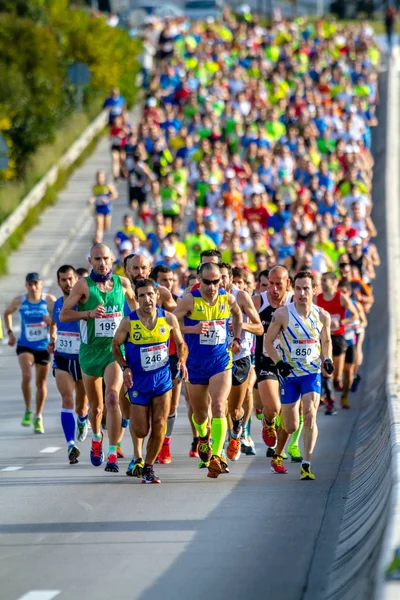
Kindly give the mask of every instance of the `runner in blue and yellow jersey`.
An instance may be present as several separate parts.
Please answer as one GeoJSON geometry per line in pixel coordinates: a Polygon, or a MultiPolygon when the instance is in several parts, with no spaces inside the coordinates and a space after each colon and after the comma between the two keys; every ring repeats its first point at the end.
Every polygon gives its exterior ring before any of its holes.
{"type": "Polygon", "coordinates": [[[316,479],[311,470],[311,458],[318,434],[316,415],[320,403],[321,385],[321,363],[327,376],[331,376],[334,370],[332,358],[332,345],[330,331],[330,315],[323,309],[313,304],[315,285],[313,273],[301,270],[294,278],[294,301],[278,309],[272,314],[272,320],[267,332],[264,346],[268,355],[274,363],[281,381],[281,398],[283,426],[288,434],[294,433],[299,428],[299,400],[303,401],[304,429],[304,458],[301,465],[301,479],[306,480],[316,479]],[[279,335],[279,345],[273,344],[279,335]]]}
{"type": "Polygon", "coordinates": [[[186,365],[187,349],[175,316],[158,307],[160,293],[154,281],[150,279],[142,279],[135,284],[135,296],[139,307],[122,320],[113,341],[113,353],[123,372],[124,382],[131,405],[130,414],[130,422],[136,437],[144,439],[152,428],[147,445],[146,456],[142,474],[142,483],[161,483],[154,473],[153,465],[161,449],[164,437],[166,424],[169,415],[171,402],[171,391],[173,387],[168,352],[171,332],[175,341],[178,357],[178,367],[182,372],[182,377],[186,379],[186,365]],[[125,358],[120,348],[125,345],[125,358]]]}
{"type": "Polygon", "coordinates": [[[237,355],[240,351],[242,323],[242,313],[232,295],[220,288],[221,276],[220,268],[216,264],[206,263],[199,268],[200,285],[198,289],[194,289],[182,298],[174,312],[180,322],[189,351],[189,355],[187,364],[189,381],[188,386],[190,401],[193,411],[193,423],[199,435],[199,445],[198,450],[201,461],[208,464],[208,477],[215,478],[223,472],[227,472],[226,461],[220,460],[227,429],[226,412],[228,398],[232,383],[232,352],[237,355]],[[233,341],[229,346],[229,321],[232,314],[233,341]],[[211,397],[212,420],[210,431],[208,419],[211,397]]]}
{"type": "Polygon", "coordinates": [[[106,182],[104,171],[98,171],[96,174],[96,182],[92,189],[92,195],[89,201],[89,203],[94,205],[95,211],[96,232],[95,233],[94,243],[102,243],[104,231],[109,231],[112,219],[112,201],[116,199],[118,195],[116,188],[111,184],[106,182]]]}

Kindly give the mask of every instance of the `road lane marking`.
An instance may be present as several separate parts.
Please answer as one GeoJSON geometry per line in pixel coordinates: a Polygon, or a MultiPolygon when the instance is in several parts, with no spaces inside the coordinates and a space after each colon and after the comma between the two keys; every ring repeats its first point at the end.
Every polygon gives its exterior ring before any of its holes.
{"type": "Polygon", "coordinates": [[[34,590],[27,593],[17,600],[51,600],[57,596],[62,592],[58,590],[34,590]]]}
{"type": "Polygon", "coordinates": [[[9,466],[11,467],[7,467],[0,470],[3,472],[8,472],[15,471],[19,470],[23,468],[22,466],[9,466]]]}
{"type": "Polygon", "coordinates": [[[60,447],[47,447],[39,451],[42,453],[53,453],[61,449],[60,447]]]}

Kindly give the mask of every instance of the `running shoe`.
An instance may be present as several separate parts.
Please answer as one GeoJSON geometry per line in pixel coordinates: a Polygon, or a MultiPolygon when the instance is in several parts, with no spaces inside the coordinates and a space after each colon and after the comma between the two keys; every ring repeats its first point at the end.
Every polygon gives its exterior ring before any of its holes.
{"type": "Polygon", "coordinates": [[[92,439],[92,444],[91,448],[90,455],[91,462],[93,466],[99,466],[103,463],[104,459],[104,455],[102,445],[102,443],[104,435],[102,432],[101,435],[102,437],[100,441],[95,441],[97,440],[92,439]]]}
{"type": "Polygon", "coordinates": [[[107,463],[105,469],[106,472],[112,472],[117,473],[119,472],[119,468],[117,460],[118,458],[116,454],[109,454],[107,458],[107,463]]]}
{"type": "Polygon", "coordinates": [[[231,472],[229,470],[228,464],[224,456],[221,455],[220,460],[222,472],[222,474],[231,472]]]}
{"type": "Polygon", "coordinates": [[[171,463],[170,443],[164,441],[160,452],[158,456],[158,462],[162,464],[167,464],[171,463]]]}
{"type": "Polygon", "coordinates": [[[210,478],[218,478],[218,477],[223,471],[221,460],[217,455],[213,455],[209,463],[208,468],[208,472],[207,476],[210,478]]]}
{"type": "Polygon", "coordinates": [[[226,452],[227,457],[232,461],[236,461],[239,460],[241,453],[241,441],[242,427],[237,435],[232,432],[231,431],[230,440],[226,452]],[[232,437],[235,435],[238,437],[232,437]]]}
{"type": "Polygon", "coordinates": [[[341,408],[344,409],[350,409],[350,406],[349,401],[347,396],[342,396],[341,399],[341,408]]]}
{"type": "Polygon", "coordinates": [[[77,441],[82,442],[86,439],[88,432],[89,426],[89,422],[87,418],[82,424],[77,418],[76,429],[76,435],[77,441]]]}
{"type": "Polygon", "coordinates": [[[255,415],[258,420],[262,420],[263,416],[263,414],[262,410],[256,408],[255,411],[255,415]]]}
{"type": "Polygon", "coordinates": [[[303,457],[302,456],[299,447],[296,445],[289,445],[288,448],[288,453],[291,458],[291,462],[295,462],[297,463],[302,462],[303,457]]]}
{"type": "Polygon", "coordinates": [[[300,469],[301,476],[301,480],[315,480],[315,475],[311,472],[311,468],[309,464],[303,463],[301,466],[301,471],[300,469]]]}
{"type": "Polygon", "coordinates": [[[275,449],[270,447],[268,447],[266,453],[266,457],[268,458],[272,458],[275,454],[275,449]]]}
{"type": "Polygon", "coordinates": [[[199,438],[198,449],[199,457],[201,461],[205,462],[209,462],[211,458],[212,454],[211,444],[210,431],[208,428],[208,433],[206,438],[199,438]]]}
{"type": "Polygon", "coordinates": [[[337,414],[337,411],[334,404],[332,403],[328,403],[325,411],[325,415],[329,416],[333,416],[337,414]]]}
{"type": "Polygon", "coordinates": [[[189,457],[198,458],[199,458],[198,447],[198,443],[197,441],[193,441],[191,444],[191,447],[189,451],[189,457]]]}
{"type": "Polygon", "coordinates": [[[203,469],[208,468],[209,464],[209,461],[205,462],[201,460],[200,460],[198,464],[198,468],[201,469],[203,469]]]}
{"type": "Polygon", "coordinates": [[[265,418],[263,418],[263,423],[262,421],[263,426],[262,435],[264,442],[268,447],[275,447],[277,442],[277,434],[275,424],[268,424],[265,418]]]}
{"type": "Polygon", "coordinates": [[[282,456],[274,456],[271,461],[271,472],[275,474],[285,474],[287,473],[287,469],[283,466],[283,460],[282,456]]]}
{"type": "Polygon", "coordinates": [[[352,385],[350,390],[352,393],[356,393],[360,382],[361,380],[361,378],[359,374],[356,374],[354,377],[352,385]]]}
{"type": "Polygon", "coordinates": [[[156,476],[154,472],[153,467],[148,466],[144,466],[142,474],[142,484],[160,484],[161,480],[156,476]]]}
{"type": "Polygon", "coordinates": [[[145,464],[143,459],[141,458],[137,458],[139,459],[132,458],[131,462],[129,464],[126,474],[128,476],[139,478],[142,476],[143,470],[145,464]]]}
{"type": "Polygon", "coordinates": [[[32,416],[33,414],[31,410],[27,409],[26,409],[23,417],[21,423],[22,426],[27,427],[31,426],[32,424],[32,416]]]}
{"type": "Polygon", "coordinates": [[[284,452],[282,452],[281,457],[282,455],[283,460],[287,460],[288,459],[288,455],[284,452]]]}
{"type": "Polygon", "coordinates": [[[68,446],[68,455],[69,463],[72,464],[76,464],[79,462],[78,459],[79,455],[80,457],[80,452],[78,448],[73,444],[72,444],[68,446]]]}
{"type": "Polygon", "coordinates": [[[255,444],[251,436],[247,436],[248,445],[247,450],[247,454],[251,456],[255,456],[256,454],[255,444]]]}
{"type": "Polygon", "coordinates": [[[42,416],[41,416],[34,418],[34,433],[37,434],[44,434],[45,432],[43,424],[43,420],[42,416]]]}
{"type": "Polygon", "coordinates": [[[124,458],[124,454],[121,448],[121,447],[120,443],[117,443],[116,452],[117,450],[117,458],[124,458]]]}

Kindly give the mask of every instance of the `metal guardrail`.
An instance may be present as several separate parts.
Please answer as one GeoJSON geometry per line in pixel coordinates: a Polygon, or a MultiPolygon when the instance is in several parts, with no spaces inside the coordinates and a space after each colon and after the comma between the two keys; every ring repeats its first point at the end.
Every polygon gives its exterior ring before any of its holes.
{"type": "Polygon", "coordinates": [[[3,246],[10,236],[24,220],[31,209],[41,201],[45,194],[48,186],[54,184],[57,179],[60,170],[68,168],[75,162],[90,143],[104,128],[108,121],[108,110],[103,110],[98,116],[64,154],[54,167],[52,167],[44,177],[32,189],[8,218],[4,222],[0,227],[0,247],[3,246]]]}

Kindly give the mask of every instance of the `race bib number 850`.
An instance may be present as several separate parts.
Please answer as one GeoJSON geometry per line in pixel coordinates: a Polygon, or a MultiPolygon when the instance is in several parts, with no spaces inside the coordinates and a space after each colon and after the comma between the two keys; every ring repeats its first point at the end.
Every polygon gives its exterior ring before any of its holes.
{"type": "Polygon", "coordinates": [[[296,361],[309,363],[315,361],[319,356],[319,344],[318,340],[310,340],[293,340],[291,348],[291,359],[296,361]]]}

